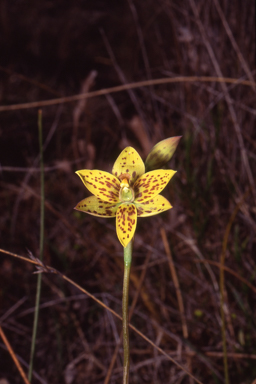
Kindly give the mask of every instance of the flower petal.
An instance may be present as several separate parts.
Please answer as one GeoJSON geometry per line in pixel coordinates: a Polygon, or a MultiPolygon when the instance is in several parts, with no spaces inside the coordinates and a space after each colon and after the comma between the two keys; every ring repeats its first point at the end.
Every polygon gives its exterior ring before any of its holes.
{"type": "Polygon", "coordinates": [[[117,235],[119,240],[123,246],[125,248],[132,239],[133,238],[136,227],[137,221],[137,211],[135,205],[131,203],[122,203],[118,208],[116,215],[116,227],[117,235]]]}
{"type": "Polygon", "coordinates": [[[103,217],[112,217],[116,216],[116,212],[118,208],[119,205],[114,203],[110,203],[102,200],[95,196],[91,196],[89,197],[84,199],[78,203],[74,209],[90,214],[94,216],[103,217]]]}
{"type": "Polygon", "coordinates": [[[161,141],[155,145],[147,157],[145,164],[146,170],[149,171],[161,168],[170,160],[172,156],[175,151],[181,137],[182,136],[175,136],[177,137],[172,137],[161,141]]]}
{"type": "Polygon", "coordinates": [[[165,187],[169,181],[176,172],[172,170],[156,170],[147,173],[142,176],[136,181],[134,185],[135,199],[135,203],[143,203],[151,199],[160,193],[165,187]]]}
{"type": "Polygon", "coordinates": [[[165,211],[172,208],[172,207],[168,200],[161,195],[158,195],[144,203],[140,204],[135,204],[137,209],[137,213],[138,217],[145,217],[152,216],[165,211]]]}
{"type": "Polygon", "coordinates": [[[93,194],[98,197],[102,200],[111,203],[115,203],[119,202],[119,198],[120,182],[116,177],[107,172],[96,170],[80,170],[76,172],[79,176],[88,190],[93,194]]]}
{"type": "Polygon", "coordinates": [[[144,163],[141,158],[137,151],[134,148],[130,147],[126,147],[121,153],[118,157],[114,164],[112,171],[113,175],[114,175],[119,178],[120,175],[123,174],[128,173],[131,177],[130,181],[132,186],[136,179],[145,173],[145,168],[144,163]]]}

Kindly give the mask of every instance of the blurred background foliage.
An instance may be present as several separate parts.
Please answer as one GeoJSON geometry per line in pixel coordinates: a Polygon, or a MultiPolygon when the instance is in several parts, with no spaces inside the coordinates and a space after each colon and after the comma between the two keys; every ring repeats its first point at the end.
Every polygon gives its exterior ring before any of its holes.
{"type": "MultiPolygon", "coordinates": [[[[46,213],[44,262],[62,271],[120,314],[123,269],[122,250],[115,233],[115,222],[89,216],[72,210],[79,201],[89,195],[74,172],[78,169],[91,168],[109,171],[121,150],[128,145],[134,146],[144,160],[153,145],[164,138],[182,135],[182,139],[168,167],[179,171],[163,193],[173,205],[173,209],[159,216],[139,220],[135,240],[130,292],[131,300],[139,295],[131,322],[147,336],[204,383],[224,383],[219,284],[220,257],[226,229],[238,203],[239,209],[232,223],[225,254],[225,315],[229,373],[231,383],[251,384],[256,377],[255,268],[256,163],[255,88],[255,3],[247,1],[190,0],[126,1],[14,1],[0,0],[0,96],[1,106],[39,101],[93,91],[138,81],[181,76],[220,76],[252,81],[248,85],[198,81],[146,86],[79,101],[42,107],[44,144],[46,213]],[[177,289],[170,267],[170,254],[173,260],[184,304],[184,317],[177,300],[177,289]]],[[[121,329],[121,323],[100,306],[55,275],[43,275],[43,282],[38,337],[36,349],[34,382],[76,384],[120,383],[122,379],[122,350],[120,346],[111,375],[107,375],[121,329]]],[[[0,112],[0,248],[26,256],[29,250],[38,257],[40,225],[40,176],[37,119],[38,108],[20,109],[0,112]]],[[[36,284],[33,266],[0,253],[0,322],[15,352],[25,368],[29,358],[36,284]]],[[[183,372],[155,350],[136,334],[131,331],[131,383],[194,383],[183,372]]],[[[0,378],[10,383],[23,383],[2,341],[0,341],[0,378]]]]}

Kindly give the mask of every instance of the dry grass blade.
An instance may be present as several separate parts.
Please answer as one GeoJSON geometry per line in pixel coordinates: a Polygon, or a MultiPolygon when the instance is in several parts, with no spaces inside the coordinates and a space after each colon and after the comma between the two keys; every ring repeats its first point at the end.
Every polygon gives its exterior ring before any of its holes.
{"type": "Polygon", "coordinates": [[[169,78],[164,78],[135,82],[113,87],[90,92],[85,94],[81,94],[48,100],[17,104],[5,106],[0,106],[0,112],[26,109],[35,108],[40,108],[55,105],[74,102],[80,100],[88,98],[92,98],[133,89],[155,85],[177,83],[183,83],[190,82],[188,83],[199,82],[210,82],[227,83],[248,86],[255,86],[256,83],[246,80],[242,80],[220,76],[221,77],[207,76],[181,76],[177,77],[169,78]]]}
{"type": "MultiPolygon", "coordinates": [[[[221,19],[227,34],[229,37],[233,47],[236,52],[239,59],[244,70],[247,75],[248,79],[253,83],[254,79],[250,70],[242,54],[230,28],[228,23],[222,10],[220,4],[218,0],[214,0],[214,3],[221,19]]],[[[252,88],[255,92],[255,86],[252,85],[252,88]]]]}
{"type": "MultiPolygon", "coordinates": [[[[134,106],[136,109],[138,114],[141,118],[144,123],[145,124],[146,124],[145,120],[145,116],[138,99],[134,91],[133,92],[133,87],[126,87],[129,85],[127,80],[122,70],[118,64],[115,57],[114,53],[108,40],[103,30],[101,30],[101,33],[107,50],[112,62],[115,69],[118,75],[119,79],[123,85],[127,90],[131,100],[133,102],[134,106]]],[[[108,93],[109,92],[105,93],[108,94],[108,93]]]]}
{"type": "Polygon", "coordinates": [[[35,86],[44,90],[53,95],[60,97],[61,95],[60,93],[40,82],[34,80],[30,78],[20,74],[12,71],[7,68],[0,66],[0,71],[2,71],[6,73],[10,76],[13,76],[18,78],[26,82],[30,83],[35,86]]]}
{"type": "MultiPolygon", "coordinates": [[[[232,119],[239,144],[241,153],[242,162],[244,170],[247,174],[249,182],[252,188],[255,202],[256,204],[256,197],[255,182],[252,173],[250,165],[245,147],[243,138],[236,114],[229,94],[227,86],[225,82],[221,82],[221,86],[228,106],[231,118],[232,119]]],[[[215,70],[219,78],[223,77],[221,69],[219,64],[217,60],[212,47],[207,37],[206,31],[200,19],[197,7],[194,0],[189,0],[195,16],[197,24],[202,36],[205,45],[212,62],[215,70]]]]}
{"type": "MultiPolygon", "coordinates": [[[[57,274],[63,278],[63,279],[71,284],[79,290],[84,293],[113,315],[120,320],[122,320],[122,317],[96,297],[63,274],[55,269],[49,266],[45,265],[39,260],[33,257],[33,260],[20,256],[4,250],[0,249],[0,252],[5,253],[9,255],[34,264],[37,265],[38,271],[40,273],[52,273],[57,274]]],[[[160,353],[167,357],[167,359],[173,363],[179,368],[184,371],[187,375],[194,379],[196,383],[201,384],[203,383],[195,377],[185,368],[176,361],[170,356],[161,348],[159,347],[135,327],[129,323],[129,327],[146,341],[153,347],[157,349],[160,353]]],[[[27,381],[26,384],[30,384],[27,381]]]]}
{"type": "Polygon", "coordinates": [[[5,345],[17,368],[25,384],[30,384],[30,383],[27,378],[24,371],[19,362],[8,340],[6,337],[4,332],[1,326],[0,327],[0,335],[5,345]]]}
{"type": "MultiPolygon", "coordinates": [[[[179,232],[175,231],[174,230],[174,234],[185,242],[189,248],[190,247],[200,260],[203,260],[204,258],[198,247],[192,237],[186,236],[179,232]]],[[[214,289],[217,295],[218,294],[219,296],[219,287],[215,276],[210,266],[206,263],[205,263],[206,268],[211,278],[214,289]]]]}
{"type": "MultiPolygon", "coordinates": [[[[188,329],[186,320],[185,313],[184,305],[179,282],[178,277],[174,264],[170,248],[168,242],[165,229],[162,227],[160,230],[161,235],[165,249],[166,254],[168,259],[170,270],[174,285],[179,308],[182,325],[183,338],[188,339],[188,329]]],[[[188,354],[187,361],[190,372],[192,373],[192,363],[191,359],[189,356],[190,347],[186,346],[186,351],[188,354]]],[[[191,376],[190,378],[190,384],[194,383],[193,382],[193,380],[191,376]]]]}
{"type": "Polygon", "coordinates": [[[221,264],[217,262],[215,262],[211,260],[192,260],[196,263],[208,263],[219,268],[219,269],[223,268],[223,270],[224,270],[235,277],[246,285],[255,293],[256,293],[256,286],[255,286],[252,284],[246,279],[241,276],[230,268],[224,265],[221,268],[221,264]]]}
{"type": "Polygon", "coordinates": [[[234,210],[231,216],[225,231],[222,247],[222,252],[220,258],[220,296],[220,308],[222,323],[221,328],[222,332],[223,352],[223,356],[225,373],[226,383],[228,384],[229,382],[228,364],[227,355],[226,335],[225,320],[225,313],[229,320],[228,309],[226,305],[224,296],[225,291],[224,268],[228,239],[230,233],[231,227],[240,208],[243,202],[245,197],[248,195],[250,190],[248,189],[241,200],[237,205],[234,210]]]}

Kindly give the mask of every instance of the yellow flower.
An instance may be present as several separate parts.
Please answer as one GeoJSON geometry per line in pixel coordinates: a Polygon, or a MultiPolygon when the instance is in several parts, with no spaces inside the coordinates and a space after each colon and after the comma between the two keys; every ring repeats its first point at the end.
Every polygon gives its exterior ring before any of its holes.
{"type": "Polygon", "coordinates": [[[128,147],[121,152],[113,167],[112,174],[98,170],[80,170],[76,172],[79,176],[88,190],[94,195],[84,199],[78,203],[75,209],[95,216],[104,217],[112,217],[116,216],[116,227],[118,239],[125,248],[133,238],[137,222],[137,217],[143,217],[155,215],[171,208],[169,201],[159,194],[164,188],[172,177],[177,172],[172,170],[156,170],[145,173],[145,166],[140,156],[134,148],[128,147]]]}

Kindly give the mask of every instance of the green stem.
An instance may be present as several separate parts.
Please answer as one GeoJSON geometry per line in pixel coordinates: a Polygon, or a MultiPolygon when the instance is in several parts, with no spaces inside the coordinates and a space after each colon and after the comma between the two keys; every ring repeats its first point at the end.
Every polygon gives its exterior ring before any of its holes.
{"type": "MultiPolygon", "coordinates": [[[[39,110],[38,115],[38,124],[39,138],[40,160],[40,165],[41,171],[40,175],[41,193],[40,221],[40,246],[39,257],[41,261],[43,258],[44,234],[44,199],[45,201],[44,192],[44,173],[43,150],[42,126],[42,112],[43,111],[39,110]]],[[[39,308],[41,292],[41,286],[42,274],[40,273],[37,278],[37,286],[35,308],[32,338],[31,347],[29,369],[28,375],[28,379],[31,383],[32,374],[33,370],[33,364],[35,348],[37,330],[38,326],[39,308]]]]}
{"type": "Polygon", "coordinates": [[[129,289],[129,285],[130,269],[132,258],[133,240],[131,240],[129,244],[124,249],[124,269],[123,292],[122,312],[123,320],[123,351],[124,355],[123,368],[123,384],[129,384],[129,368],[130,363],[129,340],[129,331],[128,326],[129,322],[128,315],[128,307],[129,289]]]}

